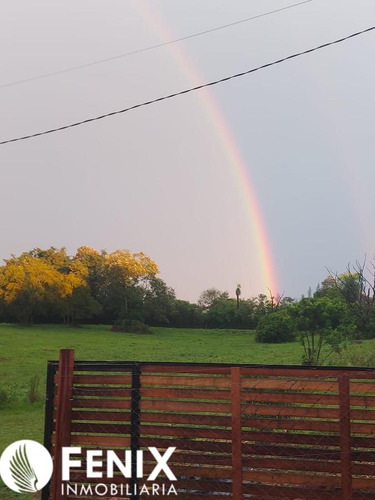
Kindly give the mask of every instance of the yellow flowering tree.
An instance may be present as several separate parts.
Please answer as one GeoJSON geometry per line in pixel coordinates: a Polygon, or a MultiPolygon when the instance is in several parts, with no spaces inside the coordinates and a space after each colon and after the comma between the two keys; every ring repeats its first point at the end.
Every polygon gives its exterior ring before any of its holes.
{"type": "Polygon", "coordinates": [[[92,296],[95,300],[100,300],[101,288],[103,280],[103,272],[106,252],[104,251],[99,252],[96,250],[88,246],[81,246],[77,251],[74,257],[74,261],[83,264],[87,271],[87,276],[86,280],[92,296]]]}
{"type": "Polygon", "coordinates": [[[134,292],[135,286],[141,282],[146,282],[154,278],[159,271],[156,263],[148,256],[141,252],[137,253],[133,253],[128,250],[117,250],[113,252],[105,255],[103,276],[104,278],[104,292],[110,300],[120,301],[119,312],[121,316],[128,316],[129,304],[128,300],[130,295],[134,292]]]}
{"type": "Polygon", "coordinates": [[[118,250],[108,254],[104,251],[99,252],[87,246],[81,246],[74,256],[67,255],[65,248],[57,248],[51,247],[47,250],[36,248],[19,256],[13,256],[0,267],[0,300],[8,316],[15,318],[25,324],[32,324],[34,318],[46,317],[55,321],[62,317],[66,323],[75,324],[81,319],[90,318],[95,315],[102,320],[107,321],[128,317],[128,310],[134,311],[139,310],[142,316],[144,290],[141,285],[147,285],[158,273],[157,265],[151,258],[143,253],[133,253],[127,250],[118,250]]]}
{"type": "Polygon", "coordinates": [[[66,254],[64,249],[58,250],[52,248],[47,251],[43,251],[39,249],[24,253],[20,257],[13,256],[5,261],[5,265],[0,268],[0,299],[13,310],[19,321],[24,324],[31,325],[35,314],[43,314],[49,308],[72,296],[74,291],[79,287],[84,286],[87,274],[85,266],[78,262],[70,261],[66,254]]]}
{"type": "Polygon", "coordinates": [[[0,296],[7,305],[11,305],[16,310],[19,321],[28,325],[32,324],[33,316],[35,312],[39,311],[43,304],[54,296],[65,294],[62,279],[62,275],[50,264],[38,258],[24,254],[19,257],[12,256],[12,258],[5,261],[5,265],[0,270],[0,296]]]}

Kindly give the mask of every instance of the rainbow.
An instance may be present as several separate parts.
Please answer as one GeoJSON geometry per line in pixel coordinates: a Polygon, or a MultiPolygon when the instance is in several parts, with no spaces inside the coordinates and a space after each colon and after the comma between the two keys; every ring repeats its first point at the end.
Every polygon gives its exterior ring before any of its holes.
{"type": "MultiPolygon", "coordinates": [[[[276,296],[279,289],[270,246],[265,225],[249,174],[235,139],[228,126],[221,110],[209,89],[202,89],[198,95],[207,114],[210,122],[218,137],[224,153],[236,176],[239,189],[243,196],[253,232],[255,236],[255,240],[264,288],[269,290],[276,296]]],[[[137,5],[143,18],[146,18],[154,30],[163,41],[170,40],[174,38],[170,30],[156,12],[152,10],[151,6],[143,0],[138,0],[137,5]]],[[[177,43],[169,46],[181,68],[191,80],[193,85],[198,85],[202,83],[202,79],[197,68],[192,63],[187,55],[177,43]]]]}

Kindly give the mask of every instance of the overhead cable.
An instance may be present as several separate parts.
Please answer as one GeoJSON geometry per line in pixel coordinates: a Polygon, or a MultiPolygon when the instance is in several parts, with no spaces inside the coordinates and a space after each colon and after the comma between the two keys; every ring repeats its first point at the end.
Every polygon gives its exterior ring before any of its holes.
{"type": "Polygon", "coordinates": [[[364,34],[374,30],[375,26],[363,30],[333,41],[290,55],[278,60],[235,74],[213,81],[154,99],[133,105],[129,107],[90,118],[62,126],[36,133],[1,141],[0,145],[16,142],[41,136],[80,126],[85,124],[128,112],[132,110],[167,100],[190,93],[235,79],[287,61],[328,47],[345,41],[364,34]]]}
{"type": "Polygon", "coordinates": [[[281,8],[270,11],[254,16],[243,19],[213,28],[198,32],[162,43],[146,47],[114,56],[113,56],[83,64],[66,68],[52,72],[7,83],[0,84],[0,88],[10,87],[23,84],[29,82],[47,78],[58,75],[97,65],[149,51],[186,40],[196,37],[208,34],[213,32],[231,27],[273,14],[311,2],[312,0],[304,0],[304,1],[286,6],[281,8]]]}

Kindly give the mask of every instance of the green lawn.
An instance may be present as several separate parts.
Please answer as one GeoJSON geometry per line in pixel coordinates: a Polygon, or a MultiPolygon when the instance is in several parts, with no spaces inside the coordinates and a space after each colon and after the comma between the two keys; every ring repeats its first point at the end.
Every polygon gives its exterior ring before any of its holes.
{"type": "Polygon", "coordinates": [[[214,362],[292,364],[301,362],[302,349],[299,343],[269,345],[254,343],[254,332],[231,330],[201,330],[154,328],[151,335],[111,332],[109,326],[88,326],[80,328],[71,328],[64,326],[46,325],[30,328],[1,324],[0,329],[0,426],[0,452],[9,444],[17,439],[24,438],[27,432],[41,440],[43,424],[43,407],[42,403],[32,405],[27,401],[31,378],[36,375],[40,378],[40,395],[44,397],[46,368],[47,360],[57,360],[60,348],[74,348],[77,360],[116,360],[214,362]],[[5,392],[7,400],[1,404],[1,395],[5,392]]]}
{"type": "MultiPolygon", "coordinates": [[[[150,335],[111,332],[109,326],[87,326],[80,328],[70,328],[65,326],[47,325],[28,328],[12,325],[0,324],[0,452],[15,440],[29,438],[42,442],[43,436],[44,415],[43,404],[47,360],[57,360],[60,348],[74,348],[77,360],[129,360],[152,361],[210,362],[277,364],[300,364],[302,356],[302,347],[299,342],[280,344],[257,344],[254,339],[254,332],[234,330],[205,330],[153,328],[150,335]],[[28,395],[31,377],[39,377],[40,401],[30,405],[28,395]]],[[[355,359],[363,360],[363,364],[371,364],[374,357],[375,341],[367,341],[362,344],[353,345],[350,349],[355,359]]],[[[346,355],[342,358],[332,360],[337,364],[352,364],[353,356],[346,355]]],[[[0,485],[0,498],[7,498],[2,490],[0,485]]]]}
{"type": "Polygon", "coordinates": [[[0,387],[8,390],[13,400],[19,400],[26,396],[30,378],[37,374],[44,381],[47,360],[57,360],[60,348],[74,348],[77,360],[120,360],[165,361],[250,363],[297,364],[301,361],[302,349],[299,343],[280,344],[268,345],[255,343],[254,333],[250,331],[226,330],[205,330],[154,328],[151,335],[111,332],[109,326],[88,326],[81,328],[71,328],[63,326],[46,325],[30,328],[1,324],[0,329],[0,387]]]}

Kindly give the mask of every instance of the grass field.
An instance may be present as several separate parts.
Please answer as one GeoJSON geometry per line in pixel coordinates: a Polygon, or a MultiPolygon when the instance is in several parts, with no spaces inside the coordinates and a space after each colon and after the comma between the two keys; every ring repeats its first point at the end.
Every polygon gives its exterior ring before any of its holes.
{"type": "MultiPolygon", "coordinates": [[[[65,326],[47,325],[28,328],[12,325],[0,324],[0,454],[6,446],[19,439],[33,439],[43,442],[44,413],[43,404],[47,360],[57,360],[60,348],[74,348],[77,360],[128,360],[151,361],[209,362],[276,364],[300,364],[303,352],[301,344],[297,342],[282,344],[259,344],[255,342],[254,332],[238,330],[205,330],[153,328],[150,335],[111,332],[109,326],[88,326],[80,328],[69,328],[65,326]],[[30,380],[36,376],[39,380],[38,392],[39,400],[32,404],[29,400],[30,380]]],[[[336,364],[356,364],[371,365],[374,359],[375,341],[367,341],[362,344],[353,345],[343,357],[330,360],[336,364]],[[353,363],[353,359],[361,361],[353,363]]],[[[0,499],[13,498],[7,495],[0,485],[0,499]]]]}
{"type": "Polygon", "coordinates": [[[28,395],[31,377],[38,376],[40,399],[44,398],[46,367],[47,361],[58,359],[60,348],[74,348],[76,359],[83,360],[125,360],[158,361],[214,362],[289,364],[297,364],[301,362],[302,348],[299,343],[277,344],[272,345],[256,344],[252,331],[226,330],[201,330],[154,328],[152,334],[148,335],[111,332],[109,326],[88,326],[80,328],[71,328],[64,326],[46,325],[30,328],[1,324],[0,329],[0,422],[0,451],[17,439],[25,438],[25,433],[41,440],[43,424],[43,402],[29,403],[28,395]]]}

